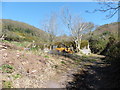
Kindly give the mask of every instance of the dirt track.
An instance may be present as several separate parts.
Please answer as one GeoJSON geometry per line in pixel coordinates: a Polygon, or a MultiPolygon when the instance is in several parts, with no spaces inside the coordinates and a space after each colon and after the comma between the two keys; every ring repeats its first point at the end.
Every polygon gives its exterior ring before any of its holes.
{"type": "Polygon", "coordinates": [[[73,88],[74,89],[78,88],[82,90],[96,89],[105,88],[110,88],[105,86],[107,85],[105,84],[109,83],[105,80],[105,76],[106,64],[100,59],[104,57],[102,57],[98,55],[97,54],[97,58],[96,56],[88,58],[90,59],[82,62],[81,63],[81,64],[77,66],[79,67],[74,68],[63,74],[62,74],[60,79],[58,80],[63,82],[60,83],[56,81],[52,81],[49,83],[48,84],[49,88],[65,88],[69,89],[73,88]]]}
{"type": "Polygon", "coordinates": [[[17,49],[5,48],[2,47],[0,51],[1,55],[2,53],[2,58],[1,65],[6,64],[12,65],[14,68],[14,72],[12,73],[6,73],[2,71],[2,81],[10,81],[12,82],[12,86],[10,87],[19,88],[69,88],[67,89],[71,88],[90,89],[94,89],[104,87],[105,82],[104,81],[103,76],[104,78],[104,74],[103,71],[105,67],[106,66],[101,59],[104,56],[97,55],[85,56],[74,54],[76,55],[67,55],[63,56],[47,54],[44,54],[40,52],[37,55],[32,52],[28,51],[22,51],[17,49]],[[13,76],[17,74],[19,74],[22,76],[20,77],[15,79],[13,76]]]}
{"type": "Polygon", "coordinates": [[[79,73],[80,71],[78,70],[78,73],[77,73],[73,74],[73,79],[74,77],[73,81],[68,83],[67,87],[68,89],[71,88],[78,88],[82,90],[87,90],[92,89],[94,90],[102,88],[109,88],[105,86],[107,85],[105,84],[109,83],[105,80],[106,76],[105,78],[106,64],[99,58],[101,57],[98,57],[93,59],[97,61],[90,62],[84,66],[85,70],[81,71],[84,72],[82,73],[83,74],[79,73]]]}

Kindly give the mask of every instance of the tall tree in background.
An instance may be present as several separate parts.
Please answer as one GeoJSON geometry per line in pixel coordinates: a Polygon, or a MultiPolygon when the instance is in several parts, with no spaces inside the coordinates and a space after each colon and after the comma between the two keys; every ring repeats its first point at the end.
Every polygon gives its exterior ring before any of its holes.
{"type": "Polygon", "coordinates": [[[88,32],[94,27],[94,23],[93,25],[92,23],[83,21],[81,17],[77,16],[73,16],[70,12],[68,8],[63,8],[62,11],[62,19],[67,28],[70,30],[72,36],[75,43],[76,43],[76,47],[77,51],[80,51],[81,42],[83,34],[88,32]]]}
{"type": "Polygon", "coordinates": [[[51,44],[53,42],[57,34],[57,15],[54,13],[52,13],[50,17],[51,18],[49,18],[44,22],[43,26],[44,30],[48,33],[48,36],[49,40],[48,40],[51,44]]]}

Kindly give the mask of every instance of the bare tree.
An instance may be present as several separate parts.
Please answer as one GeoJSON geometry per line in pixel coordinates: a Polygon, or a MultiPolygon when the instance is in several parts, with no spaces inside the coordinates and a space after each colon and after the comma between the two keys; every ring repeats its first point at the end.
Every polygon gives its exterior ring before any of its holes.
{"type": "MultiPolygon", "coordinates": [[[[108,15],[107,13],[106,18],[108,18],[108,19],[113,17],[120,9],[120,1],[118,2],[112,1],[114,0],[109,0],[109,3],[108,0],[104,0],[104,2],[101,0],[96,0],[98,1],[102,1],[98,3],[100,7],[100,8],[94,10],[92,13],[94,13],[98,11],[101,12],[108,12],[108,15]]],[[[89,12],[91,11],[87,11],[85,12],[89,12]]]]}
{"type": "Polygon", "coordinates": [[[81,40],[84,33],[88,32],[88,31],[94,27],[94,24],[87,22],[85,22],[82,20],[83,19],[78,16],[75,16],[71,15],[71,14],[68,8],[63,8],[62,13],[62,17],[63,21],[67,27],[70,31],[74,41],[76,43],[76,47],[77,51],[80,51],[81,40]]]}
{"type": "Polygon", "coordinates": [[[74,39],[76,43],[77,49],[80,50],[80,47],[83,34],[90,32],[91,30],[94,26],[94,24],[89,22],[85,22],[81,19],[79,18],[81,17],[75,17],[74,25],[72,31],[71,32],[74,39]]]}
{"type": "Polygon", "coordinates": [[[53,42],[56,36],[57,32],[57,15],[54,13],[52,13],[49,19],[46,20],[43,25],[44,30],[48,33],[48,36],[49,40],[48,40],[51,44],[53,42]]]}

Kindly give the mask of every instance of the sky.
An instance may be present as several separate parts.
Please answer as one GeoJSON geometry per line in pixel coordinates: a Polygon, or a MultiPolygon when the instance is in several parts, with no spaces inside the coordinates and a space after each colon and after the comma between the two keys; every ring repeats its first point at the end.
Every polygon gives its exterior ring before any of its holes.
{"type": "MultiPolygon", "coordinates": [[[[106,20],[105,15],[107,15],[107,13],[98,12],[94,13],[86,13],[86,10],[91,11],[92,11],[97,8],[99,8],[99,6],[97,2],[2,2],[2,19],[11,19],[17,21],[24,22],[31,25],[41,29],[42,27],[41,25],[45,19],[49,17],[53,11],[54,12],[57,13],[60,18],[60,12],[63,7],[65,7],[69,8],[70,12],[74,15],[78,15],[83,18],[86,22],[91,22],[95,24],[96,25],[102,25],[107,24],[112,22],[116,22],[118,19],[117,13],[114,17],[113,17],[109,19],[107,19],[106,20]]],[[[66,28],[60,28],[64,30],[66,28]]]]}
{"type": "MultiPolygon", "coordinates": [[[[83,2],[84,1],[84,2],[88,2],[89,1],[89,2],[97,1],[97,0],[2,0],[3,2],[83,2]]],[[[101,0],[101,1],[108,1],[108,0],[101,0]]],[[[109,1],[110,1],[110,0],[109,1]]]]}

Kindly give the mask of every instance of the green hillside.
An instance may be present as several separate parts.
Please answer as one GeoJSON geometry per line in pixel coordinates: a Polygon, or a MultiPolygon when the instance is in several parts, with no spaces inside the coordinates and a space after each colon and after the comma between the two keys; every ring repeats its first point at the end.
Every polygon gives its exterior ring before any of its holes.
{"type": "Polygon", "coordinates": [[[116,22],[108,24],[107,24],[100,26],[97,28],[96,29],[93,33],[95,35],[111,35],[109,34],[116,35],[118,32],[118,24],[120,24],[120,23],[116,22]]]}
{"type": "MultiPolygon", "coordinates": [[[[27,41],[32,42],[33,40],[38,43],[48,42],[46,41],[48,41],[48,37],[47,33],[35,27],[22,22],[15,21],[7,19],[2,19],[2,34],[6,35],[5,36],[5,40],[12,41],[27,41]]],[[[107,24],[97,27],[96,30],[95,30],[89,34],[85,34],[82,39],[85,40],[89,40],[90,46],[91,49],[93,53],[101,53],[105,48],[105,47],[109,41],[110,36],[111,37],[117,39],[118,37],[118,22],[114,22],[114,23],[107,24]]],[[[66,42],[66,41],[68,42],[72,40],[73,39],[69,36],[64,35],[62,36],[56,37],[54,41],[56,42],[60,41],[58,42],[66,42]]],[[[1,28],[1,24],[0,26],[1,28]]]]}
{"type": "Polygon", "coordinates": [[[22,22],[15,21],[7,19],[2,19],[2,35],[3,33],[6,37],[5,36],[5,40],[12,41],[34,41],[32,40],[39,42],[40,41],[44,42],[47,41],[47,33],[35,27],[22,22]]]}
{"type": "Polygon", "coordinates": [[[89,39],[90,43],[90,46],[92,50],[92,52],[97,53],[99,53],[103,51],[105,47],[109,42],[111,38],[117,40],[118,40],[118,24],[120,24],[120,23],[116,22],[108,24],[107,24],[97,27],[96,30],[91,33],[92,34],[88,36],[88,35],[83,36],[88,39],[89,39]]]}

